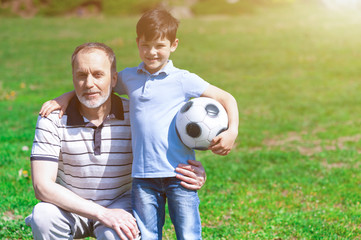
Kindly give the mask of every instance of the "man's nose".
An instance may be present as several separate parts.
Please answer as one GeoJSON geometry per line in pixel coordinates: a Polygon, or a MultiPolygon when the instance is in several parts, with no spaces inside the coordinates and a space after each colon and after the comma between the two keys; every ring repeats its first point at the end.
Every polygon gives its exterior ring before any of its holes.
{"type": "Polygon", "coordinates": [[[93,74],[88,74],[86,81],[86,84],[85,84],[87,88],[91,88],[94,87],[94,79],[92,75],[93,74]]]}

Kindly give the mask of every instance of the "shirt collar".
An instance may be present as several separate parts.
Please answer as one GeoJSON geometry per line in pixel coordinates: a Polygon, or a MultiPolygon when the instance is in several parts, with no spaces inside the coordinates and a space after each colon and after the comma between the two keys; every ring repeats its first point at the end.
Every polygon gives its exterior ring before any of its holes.
{"type": "MultiPolygon", "coordinates": [[[[67,115],[67,125],[71,126],[78,125],[84,125],[86,124],[83,117],[80,113],[79,111],[79,107],[80,103],[76,95],[71,100],[68,107],[66,111],[67,115]]],[[[109,115],[114,117],[120,120],[124,120],[124,112],[122,100],[119,97],[112,93],[111,96],[111,110],[109,115]]]]}
{"type": "Polygon", "coordinates": [[[144,62],[142,62],[138,65],[137,70],[137,72],[142,72],[146,73],[150,75],[159,75],[163,73],[167,75],[169,75],[173,69],[174,67],[172,60],[168,60],[168,62],[165,67],[162,68],[162,69],[157,72],[153,74],[151,74],[145,69],[145,65],[144,62]]]}

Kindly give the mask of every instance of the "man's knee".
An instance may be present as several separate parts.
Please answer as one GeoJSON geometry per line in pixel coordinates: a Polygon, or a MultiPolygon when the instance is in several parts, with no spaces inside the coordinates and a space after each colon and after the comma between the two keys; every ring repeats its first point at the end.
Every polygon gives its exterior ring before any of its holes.
{"type": "Polygon", "coordinates": [[[116,232],[112,229],[108,228],[103,228],[102,230],[104,231],[99,231],[99,234],[96,235],[97,239],[100,240],[118,240],[120,239],[116,232]]]}
{"type": "Polygon", "coordinates": [[[56,222],[57,222],[63,217],[62,210],[61,210],[56,206],[52,204],[48,203],[40,202],[42,203],[39,203],[34,207],[32,215],[31,224],[32,229],[37,229],[41,232],[48,232],[56,222]]]}
{"type": "Polygon", "coordinates": [[[49,203],[45,203],[41,202],[34,207],[32,215],[29,216],[30,220],[28,219],[25,221],[30,222],[33,234],[34,239],[69,239],[73,236],[74,228],[74,219],[71,214],[61,209],[54,205],[49,203]]]}
{"type": "MultiPolygon", "coordinates": [[[[100,240],[119,240],[120,238],[116,232],[113,229],[102,226],[102,227],[99,228],[98,234],[96,234],[97,239],[100,240]]],[[[140,240],[141,239],[140,236],[138,236],[134,239],[136,240],[140,240]]]]}

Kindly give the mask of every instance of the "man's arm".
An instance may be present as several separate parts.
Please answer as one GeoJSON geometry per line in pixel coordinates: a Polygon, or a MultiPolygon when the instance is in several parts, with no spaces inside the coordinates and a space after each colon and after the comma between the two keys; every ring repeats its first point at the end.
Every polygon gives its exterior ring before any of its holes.
{"type": "Polygon", "coordinates": [[[204,97],[209,97],[214,99],[221,103],[225,109],[227,113],[229,122],[228,129],[217,136],[213,139],[209,148],[213,152],[220,155],[227,155],[231,150],[234,144],[238,134],[239,116],[237,103],[234,97],[229,93],[223,90],[212,85],[210,85],[204,92],[201,96],[204,97]]]}
{"type": "Polygon", "coordinates": [[[108,209],[100,205],[82,198],[66,188],[55,182],[57,174],[58,164],[57,162],[49,161],[33,160],[31,164],[33,185],[36,198],[45,202],[51,203],[67,211],[92,219],[98,220],[104,225],[115,230],[121,239],[132,239],[139,233],[135,219],[131,214],[124,210],[120,209],[108,209]]]}

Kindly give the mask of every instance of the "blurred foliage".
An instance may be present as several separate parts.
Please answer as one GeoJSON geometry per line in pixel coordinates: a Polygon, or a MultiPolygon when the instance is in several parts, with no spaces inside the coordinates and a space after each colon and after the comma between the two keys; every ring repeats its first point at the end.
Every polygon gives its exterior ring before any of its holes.
{"type": "Polygon", "coordinates": [[[96,13],[100,12],[105,15],[132,15],[141,13],[147,10],[155,7],[161,3],[161,0],[103,0],[65,0],[61,1],[49,0],[49,4],[43,9],[43,13],[47,15],[56,15],[63,14],[68,12],[73,13],[77,15],[82,15],[85,13],[89,14],[96,13]]]}
{"type": "Polygon", "coordinates": [[[163,2],[162,0],[64,0],[60,1],[54,0],[0,0],[0,16],[14,16],[16,15],[26,17],[30,17],[36,15],[46,16],[73,15],[84,16],[97,14],[112,15],[131,15],[138,14],[155,7],[163,2]]]}
{"type": "Polygon", "coordinates": [[[14,12],[13,14],[9,8],[0,8],[0,16],[3,17],[9,17],[14,16],[14,12]]]}
{"type": "Polygon", "coordinates": [[[72,11],[78,7],[83,5],[87,3],[93,3],[89,5],[95,5],[100,4],[101,6],[101,0],[94,1],[84,0],[64,0],[60,1],[52,0],[48,0],[46,4],[42,8],[39,13],[42,15],[43,14],[48,16],[55,15],[64,14],[70,11],[72,11]]]}
{"type": "Polygon", "coordinates": [[[219,14],[236,15],[244,13],[248,13],[253,11],[257,5],[262,4],[264,4],[265,0],[201,0],[192,7],[192,11],[197,15],[202,14],[219,14]]]}
{"type": "Polygon", "coordinates": [[[254,12],[258,7],[263,6],[269,6],[287,4],[303,1],[313,1],[311,0],[200,0],[192,6],[192,10],[195,15],[217,14],[232,15],[237,15],[254,12]]]}
{"type": "Polygon", "coordinates": [[[196,15],[201,14],[220,14],[235,15],[253,12],[257,7],[266,5],[290,3],[298,1],[311,1],[309,0],[200,0],[196,1],[178,0],[64,0],[60,1],[52,0],[0,0],[0,16],[14,16],[31,17],[36,15],[45,16],[71,15],[86,16],[101,14],[108,15],[135,15],[143,13],[145,11],[160,5],[166,6],[171,8],[173,6],[184,6],[188,8],[196,15]]]}
{"type": "Polygon", "coordinates": [[[159,5],[163,1],[159,0],[107,0],[103,0],[103,13],[106,15],[132,15],[141,13],[146,11],[159,5]]]}

